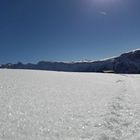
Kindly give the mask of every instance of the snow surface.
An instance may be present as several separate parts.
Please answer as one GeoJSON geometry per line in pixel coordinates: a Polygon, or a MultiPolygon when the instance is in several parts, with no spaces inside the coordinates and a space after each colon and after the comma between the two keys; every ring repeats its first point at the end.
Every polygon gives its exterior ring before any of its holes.
{"type": "Polygon", "coordinates": [[[140,79],[140,75],[122,75],[108,74],[86,73],[73,73],[57,72],[41,71],[19,70],[0,70],[0,140],[140,140],[140,79]]]}

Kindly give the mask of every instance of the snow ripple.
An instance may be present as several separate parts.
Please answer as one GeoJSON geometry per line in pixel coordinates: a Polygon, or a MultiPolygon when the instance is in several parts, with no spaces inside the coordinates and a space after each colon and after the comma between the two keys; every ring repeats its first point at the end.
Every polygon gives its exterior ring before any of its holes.
{"type": "MultiPolygon", "coordinates": [[[[134,93],[128,94],[127,95],[126,88],[124,88],[122,93],[118,96],[113,99],[108,105],[108,110],[106,114],[102,116],[102,122],[101,122],[95,125],[99,129],[101,133],[98,139],[101,140],[126,140],[135,138],[136,139],[140,133],[140,105],[135,103],[135,102],[133,99],[134,93]],[[102,133],[103,132],[105,133],[102,133]]],[[[119,82],[123,82],[121,81],[119,80],[119,82]]],[[[96,137],[95,139],[92,140],[96,140],[96,137]]],[[[138,140],[140,137],[137,139],[138,140]]],[[[123,85],[125,85],[124,83],[123,85]]]]}

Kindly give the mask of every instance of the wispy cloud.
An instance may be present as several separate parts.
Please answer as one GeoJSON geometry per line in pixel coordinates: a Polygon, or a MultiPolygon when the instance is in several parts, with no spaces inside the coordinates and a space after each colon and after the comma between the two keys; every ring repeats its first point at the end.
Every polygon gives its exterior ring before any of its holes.
{"type": "Polygon", "coordinates": [[[104,11],[101,11],[100,14],[106,16],[108,14],[104,11]]]}

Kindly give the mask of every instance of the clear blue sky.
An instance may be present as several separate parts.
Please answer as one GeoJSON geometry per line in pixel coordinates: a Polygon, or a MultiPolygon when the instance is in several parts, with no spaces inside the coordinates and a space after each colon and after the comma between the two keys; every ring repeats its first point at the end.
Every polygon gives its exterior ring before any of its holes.
{"type": "Polygon", "coordinates": [[[36,62],[40,60],[67,61],[86,59],[100,59],[117,55],[126,51],[132,50],[140,47],[140,0],[1,0],[0,3],[0,63],[14,62],[13,63],[20,61],[23,62],[36,62]]]}

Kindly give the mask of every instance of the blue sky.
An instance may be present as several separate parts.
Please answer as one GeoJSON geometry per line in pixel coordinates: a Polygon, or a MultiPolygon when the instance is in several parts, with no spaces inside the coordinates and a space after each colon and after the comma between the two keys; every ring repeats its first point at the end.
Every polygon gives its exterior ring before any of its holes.
{"type": "Polygon", "coordinates": [[[23,62],[36,62],[40,60],[67,61],[79,60],[88,59],[100,59],[108,57],[115,56],[127,51],[135,49],[140,48],[140,0],[21,0],[1,0],[0,3],[0,63],[14,62],[13,63],[20,61],[23,62]]]}

